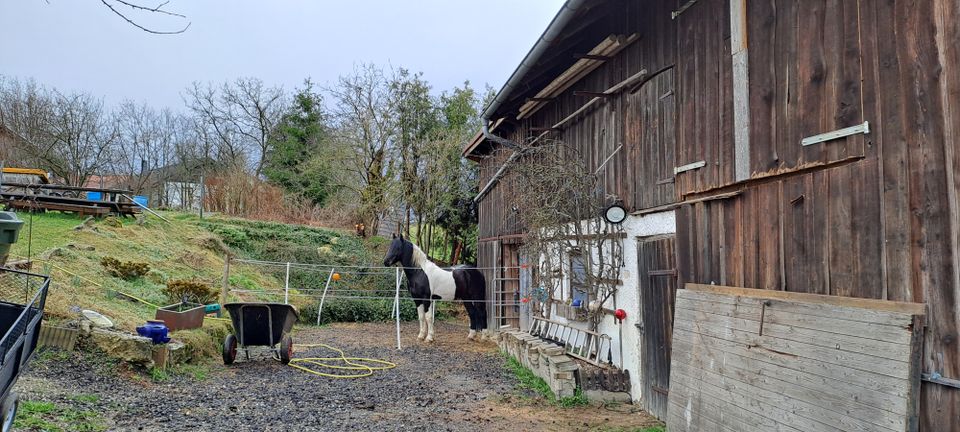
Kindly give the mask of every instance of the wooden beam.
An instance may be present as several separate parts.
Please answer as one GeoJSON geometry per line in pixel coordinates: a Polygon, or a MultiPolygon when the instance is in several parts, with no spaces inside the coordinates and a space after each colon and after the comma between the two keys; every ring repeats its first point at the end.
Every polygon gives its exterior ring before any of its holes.
{"type": "Polygon", "coordinates": [[[604,55],[600,55],[580,53],[574,53],[574,57],[578,59],[587,59],[592,60],[607,61],[612,59],[614,57],[604,55]]]}
{"type": "Polygon", "coordinates": [[[601,92],[583,91],[575,91],[572,93],[576,96],[595,97],[601,97],[606,98],[616,96],[614,95],[601,92]]]}
{"type": "MultiPolygon", "coordinates": [[[[621,91],[636,81],[644,77],[647,73],[646,69],[644,69],[631,76],[603,92],[605,95],[613,95],[621,91]]],[[[575,118],[581,113],[585,111],[591,106],[604,99],[601,97],[595,97],[584,105],[553,126],[553,128],[560,128],[565,124],[575,118]]]]}
{"type": "MultiPolygon", "coordinates": [[[[585,58],[581,58],[572,66],[560,74],[537,93],[535,97],[550,97],[558,95],[565,91],[571,86],[578,82],[595,69],[604,64],[604,61],[585,58]]],[[[641,37],[635,33],[628,36],[620,35],[610,35],[593,48],[588,55],[612,57],[641,37]]],[[[519,110],[518,120],[528,117],[544,106],[544,102],[535,102],[531,101],[522,105],[519,110]]]]}
{"type": "Polygon", "coordinates": [[[532,97],[527,99],[528,101],[535,102],[548,102],[554,100],[554,98],[552,97],[532,97]]]}
{"type": "Polygon", "coordinates": [[[730,13],[732,77],[732,86],[734,101],[734,168],[736,181],[742,181],[750,178],[750,118],[749,95],[749,75],[746,0],[730,0],[730,13]]]}
{"type": "Polygon", "coordinates": [[[845,307],[851,307],[913,315],[925,315],[925,305],[921,303],[898,302],[884,300],[861,298],[832,296],[816,294],[736,287],[687,283],[685,289],[692,291],[752,298],[773,299],[845,307]]]}

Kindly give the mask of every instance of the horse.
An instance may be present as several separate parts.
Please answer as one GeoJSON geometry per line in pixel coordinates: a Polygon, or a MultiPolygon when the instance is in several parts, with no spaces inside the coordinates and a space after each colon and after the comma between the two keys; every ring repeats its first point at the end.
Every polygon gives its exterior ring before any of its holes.
{"type": "Polygon", "coordinates": [[[461,300],[470,318],[470,329],[467,339],[476,340],[478,332],[483,339],[487,325],[487,313],[485,303],[485,279],[482,273],[474,267],[460,265],[448,270],[443,269],[430,261],[425,253],[417,246],[399,235],[394,234],[384,260],[384,266],[392,266],[398,263],[402,265],[407,281],[407,287],[417,307],[420,330],[417,339],[432,343],[434,339],[434,325],[435,307],[432,307],[436,300],[461,300]]]}

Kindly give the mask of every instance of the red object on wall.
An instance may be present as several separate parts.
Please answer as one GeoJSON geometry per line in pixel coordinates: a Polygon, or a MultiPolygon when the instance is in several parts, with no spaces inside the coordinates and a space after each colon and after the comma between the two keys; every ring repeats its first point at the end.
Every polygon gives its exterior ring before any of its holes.
{"type": "Polygon", "coordinates": [[[614,313],[614,315],[618,323],[623,323],[622,322],[626,317],[627,316],[626,312],[622,309],[617,309],[614,313]]]}

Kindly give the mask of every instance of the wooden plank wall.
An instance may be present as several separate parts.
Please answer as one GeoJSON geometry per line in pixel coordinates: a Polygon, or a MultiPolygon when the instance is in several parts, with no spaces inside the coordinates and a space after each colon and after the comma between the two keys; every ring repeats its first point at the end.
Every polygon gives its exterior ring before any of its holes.
{"type": "MultiPolygon", "coordinates": [[[[658,98],[671,91],[675,82],[669,69],[674,66],[676,45],[671,38],[649,37],[655,34],[671,34],[676,24],[669,16],[676,6],[674,0],[643,2],[617,0],[616,14],[608,18],[603,32],[581,36],[599,41],[613,34],[627,35],[637,33],[643,36],[528,118],[508,123],[500,133],[517,142],[528,142],[542,132],[534,129],[552,126],[584,105],[591,97],[574,95],[574,91],[604,91],[645,68],[652,77],[656,72],[668,71],[662,79],[647,86],[629,89],[599,104],[568,124],[562,131],[548,136],[545,140],[558,139],[577,148],[587,166],[595,170],[622,144],[621,148],[601,171],[603,193],[621,199],[629,211],[673,203],[676,198],[670,183],[657,185],[657,181],[672,177],[674,162],[672,143],[666,140],[660,144],[669,147],[652,151],[657,136],[671,137],[675,132],[675,120],[670,111],[674,110],[675,100],[672,94],[663,99],[653,98],[654,92],[658,98]],[[655,166],[670,173],[669,177],[642,168],[655,166]],[[640,100],[657,101],[657,106],[649,106],[640,100]],[[658,121],[650,124],[638,121],[645,118],[658,121]]],[[[498,183],[481,203],[480,238],[512,234],[522,231],[521,227],[505,221],[504,209],[509,209],[509,186],[498,183]]],[[[502,159],[492,157],[481,160],[481,184],[485,184],[502,163],[502,159]]]]}
{"type": "Polygon", "coordinates": [[[677,293],[667,426],[671,432],[692,431],[917,431],[917,409],[915,396],[919,383],[917,373],[923,306],[918,304],[860,301],[841,301],[835,297],[790,294],[768,295],[769,291],[711,286],[690,285],[677,293]]]}
{"type": "MultiPolygon", "coordinates": [[[[748,0],[751,179],[742,183],[701,181],[705,173],[682,174],[676,178],[680,201],[697,201],[678,209],[678,265],[681,281],[724,284],[777,290],[926,303],[928,307],[922,370],[960,379],[960,216],[957,142],[960,132],[960,24],[960,2],[941,0],[904,1],[748,0]],[[804,147],[799,142],[801,138],[857,124],[868,121],[872,132],[804,147]],[[733,193],[731,197],[709,201],[699,200],[733,193]]],[[[709,114],[722,109],[701,99],[702,74],[689,78],[678,72],[680,146],[677,151],[679,165],[689,151],[707,152],[726,125],[700,121],[702,113],[686,114],[691,107],[709,114]]],[[[921,431],[960,431],[960,390],[937,384],[922,384],[921,431]]],[[[677,64],[713,65],[714,54],[697,48],[699,35],[684,33],[685,20],[677,36],[681,49],[677,64]]],[[[695,9],[720,11],[712,3],[700,1],[682,15],[712,29],[715,14],[696,15],[695,9]]],[[[719,138],[721,155],[733,150],[733,144],[719,138]]]]}

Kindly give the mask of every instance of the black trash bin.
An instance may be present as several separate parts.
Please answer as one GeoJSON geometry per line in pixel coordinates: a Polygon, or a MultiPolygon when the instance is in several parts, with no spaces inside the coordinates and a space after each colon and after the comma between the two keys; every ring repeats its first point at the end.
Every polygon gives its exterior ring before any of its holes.
{"type": "Polygon", "coordinates": [[[0,212],[0,266],[5,265],[12,245],[17,242],[23,222],[17,218],[16,214],[12,212],[0,212]]]}

